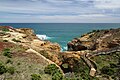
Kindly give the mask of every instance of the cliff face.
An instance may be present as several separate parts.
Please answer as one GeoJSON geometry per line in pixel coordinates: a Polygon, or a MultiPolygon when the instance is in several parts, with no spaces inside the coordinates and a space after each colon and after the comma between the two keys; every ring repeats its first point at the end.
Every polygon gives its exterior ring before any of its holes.
{"type": "Polygon", "coordinates": [[[28,79],[26,80],[31,80],[31,75],[34,74],[34,77],[40,78],[40,75],[42,80],[65,80],[69,79],[86,80],[94,80],[92,79],[99,80],[105,80],[114,79],[118,80],[120,79],[119,75],[120,67],[119,69],[120,63],[120,29],[102,30],[96,30],[83,35],[82,37],[73,39],[72,41],[68,43],[68,51],[60,52],[60,48],[59,44],[55,43],[51,43],[50,41],[45,41],[41,40],[35,35],[33,30],[28,28],[22,28],[16,29],[9,26],[1,26],[0,29],[0,79],[2,79],[23,80],[28,79]],[[65,72],[65,78],[60,77],[62,73],[63,76],[65,72]],[[6,66],[11,68],[12,66],[12,70],[9,71],[9,68],[6,68],[6,66]],[[46,66],[49,66],[49,68],[45,70],[46,66]],[[54,64],[54,65],[50,65],[50,64],[54,64]],[[60,69],[58,70],[54,70],[56,69],[60,69]],[[44,73],[46,72],[47,74],[44,73]],[[49,74],[51,75],[46,75],[49,74]]]}
{"type": "Polygon", "coordinates": [[[31,80],[32,76],[30,75],[34,75],[33,78],[35,75],[35,80],[41,73],[40,78],[43,80],[51,80],[51,76],[44,73],[44,68],[49,65],[51,64],[55,64],[59,69],[62,72],[61,68],[56,64],[58,64],[60,63],[58,58],[57,56],[57,52],[60,52],[60,48],[59,44],[55,43],[51,43],[50,41],[45,41],[41,40],[35,35],[33,30],[28,28],[22,28],[16,29],[9,26],[0,26],[0,79],[4,80],[8,79],[15,80],[31,80]],[[11,72],[5,70],[7,70],[6,65],[8,68],[9,66],[11,70],[10,70],[11,72]],[[12,66],[12,70],[11,68],[12,66]],[[9,73],[11,74],[8,74],[9,73]]]}
{"type": "MultiPolygon", "coordinates": [[[[106,79],[104,80],[116,79],[120,79],[119,71],[120,69],[119,67],[116,67],[120,65],[120,60],[119,62],[120,56],[120,29],[111,29],[109,30],[95,30],[86,34],[82,35],[80,38],[76,38],[72,40],[72,41],[67,44],[68,46],[68,52],[72,52],[71,54],[71,56],[72,54],[71,59],[74,58],[75,59],[76,57],[75,56],[73,57],[73,55],[79,56],[81,58],[80,59],[79,58],[77,58],[78,60],[73,62],[80,62],[83,61],[83,63],[86,63],[89,68],[89,75],[94,76],[95,76],[99,79],[101,80],[106,79]],[[83,59],[81,60],[79,60],[81,59],[83,59]],[[114,64],[114,68],[113,66],[114,64]],[[106,78],[105,76],[106,74],[106,78]]],[[[74,67],[80,64],[78,63],[76,65],[75,63],[72,69],[74,70],[74,67]]],[[[62,56],[67,56],[67,53],[66,53],[62,56]]],[[[70,66],[70,62],[65,62],[68,63],[70,66]]],[[[66,57],[66,59],[68,58],[70,57],[66,57]]],[[[85,71],[87,69],[86,67],[85,71]]],[[[83,68],[82,70],[84,71],[83,68]]],[[[80,72],[79,74],[81,74],[80,72]]],[[[86,75],[85,73],[84,75],[86,75]]]]}
{"type": "Polygon", "coordinates": [[[24,46],[24,47],[29,48],[40,48],[45,50],[46,49],[47,50],[51,50],[60,51],[60,47],[59,44],[55,43],[52,43],[48,41],[45,41],[41,40],[35,35],[33,30],[28,28],[21,28],[17,29],[7,28],[3,28],[3,32],[1,29],[1,35],[3,36],[0,36],[3,41],[5,41],[5,40],[9,42],[24,46]],[[5,33],[4,29],[8,30],[10,31],[6,31],[5,33]]]}
{"type": "Polygon", "coordinates": [[[83,35],[82,37],[73,39],[72,41],[67,44],[68,46],[68,50],[71,51],[76,51],[89,50],[93,50],[91,51],[98,50],[102,50],[100,51],[105,50],[116,47],[120,45],[120,29],[112,29],[110,30],[99,30],[93,31],[83,35]]]}

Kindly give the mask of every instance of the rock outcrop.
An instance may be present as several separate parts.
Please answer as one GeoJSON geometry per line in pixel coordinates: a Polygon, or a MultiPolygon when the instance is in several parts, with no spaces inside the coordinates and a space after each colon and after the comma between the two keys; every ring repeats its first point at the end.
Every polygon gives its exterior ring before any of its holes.
{"type": "MultiPolygon", "coordinates": [[[[51,64],[54,64],[59,68],[63,75],[66,74],[71,73],[68,75],[70,78],[70,74],[73,78],[74,77],[77,76],[77,80],[79,77],[80,79],[89,80],[97,77],[98,78],[104,79],[104,75],[103,74],[107,75],[111,75],[117,78],[119,78],[115,76],[118,74],[113,75],[113,72],[118,70],[117,66],[120,64],[119,60],[120,58],[120,53],[119,55],[120,49],[120,29],[100,30],[95,30],[86,34],[82,35],[80,38],[76,38],[67,44],[68,46],[68,51],[64,51],[62,52],[61,53],[59,44],[55,43],[51,43],[50,41],[45,41],[40,39],[35,35],[33,30],[28,28],[22,28],[16,29],[9,26],[3,26],[5,27],[0,27],[0,51],[2,51],[7,48],[10,48],[12,51],[12,55],[13,55],[19,59],[18,57],[22,57],[26,59],[28,62],[30,61],[34,63],[35,62],[44,66],[51,64]],[[110,70],[114,67],[116,69],[112,70],[110,70]],[[104,72],[105,69],[108,73],[104,72]],[[108,69],[105,68],[107,65],[108,69]],[[73,73],[75,73],[75,74],[73,77],[73,73]],[[105,57],[100,57],[103,56],[105,57]]],[[[35,64],[35,65],[39,66],[36,64],[35,64]]]]}
{"type": "Polygon", "coordinates": [[[109,30],[99,30],[93,31],[89,33],[83,35],[82,37],[73,39],[72,41],[67,44],[68,46],[68,50],[71,51],[76,51],[89,50],[93,50],[91,51],[98,50],[102,50],[100,51],[105,50],[115,47],[120,46],[120,29],[111,29],[109,30]]]}
{"type": "MultiPolygon", "coordinates": [[[[90,73],[88,73],[92,76],[95,76],[97,69],[98,67],[99,69],[99,63],[95,63],[97,62],[97,60],[93,60],[94,57],[97,57],[102,55],[106,56],[107,55],[113,55],[113,53],[120,52],[120,28],[118,29],[102,30],[95,30],[86,34],[82,35],[80,38],[76,38],[72,40],[72,41],[67,44],[68,46],[68,51],[72,52],[74,51],[77,53],[74,55],[79,55],[88,66],[90,69],[90,73]],[[81,54],[82,51],[85,54],[81,54]],[[88,50],[88,52],[84,52],[87,50],[88,50]]],[[[106,58],[105,60],[107,60],[106,58]]],[[[108,60],[110,60],[109,58],[108,60]]]]}
{"type": "MultiPolygon", "coordinates": [[[[51,50],[60,51],[60,47],[59,44],[56,43],[52,43],[48,41],[45,41],[41,40],[35,35],[33,30],[28,28],[21,28],[17,29],[13,28],[15,29],[11,28],[5,27],[3,29],[5,28],[6,30],[10,30],[8,31],[7,31],[4,33],[4,31],[2,31],[0,32],[5,34],[1,34],[3,35],[1,37],[0,35],[1,39],[8,41],[9,42],[10,42],[24,46],[28,48],[33,48],[31,47],[36,48],[38,48],[46,50],[51,50]]],[[[0,29],[2,30],[2,28],[0,29]]]]}
{"type": "MultiPolygon", "coordinates": [[[[64,75],[64,74],[61,69],[58,65],[59,63],[60,65],[60,62],[57,55],[59,55],[56,53],[60,52],[60,48],[59,44],[55,43],[51,43],[50,41],[45,41],[40,39],[35,35],[33,30],[28,28],[18,28],[16,29],[9,26],[0,26],[0,52],[1,52],[5,49],[10,48],[8,49],[12,49],[12,53],[14,56],[15,57],[19,57],[18,60],[22,55],[23,57],[23,58],[27,56],[27,59],[29,56],[28,62],[31,61],[32,61],[38,62],[38,65],[46,66],[50,64],[54,64],[59,68],[63,75],[64,75]]],[[[31,63],[32,65],[32,62],[31,63]]]]}

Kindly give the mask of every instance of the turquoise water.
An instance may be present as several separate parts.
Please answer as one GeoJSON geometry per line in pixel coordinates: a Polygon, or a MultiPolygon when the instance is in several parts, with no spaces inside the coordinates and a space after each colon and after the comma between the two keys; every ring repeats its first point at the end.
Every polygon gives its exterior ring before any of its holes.
{"type": "Polygon", "coordinates": [[[56,42],[60,44],[62,48],[62,50],[66,50],[66,44],[67,44],[69,40],[70,42],[73,38],[81,36],[83,34],[93,30],[100,29],[105,29],[116,28],[120,28],[120,23],[108,23],[110,24],[106,23],[0,23],[0,25],[9,26],[11,26],[15,28],[30,28],[34,29],[35,33],[39,36],[38,37],[42,38],[41,37],[45,39],[49,40],[53,42],[56,42]]]}

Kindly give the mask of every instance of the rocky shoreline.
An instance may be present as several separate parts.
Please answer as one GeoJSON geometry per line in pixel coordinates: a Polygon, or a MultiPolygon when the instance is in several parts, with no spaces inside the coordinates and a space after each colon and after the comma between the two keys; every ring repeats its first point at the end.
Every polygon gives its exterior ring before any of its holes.
{"type": "MultiPolygon", "coordinates": [[[[9,26],[0,26],[0,52],[1,52],[0,56],[2,56],[1,59],[3,58],[4,61],[4,57],[2,54],[4,50],[9,48],[10,49],[14,60],[17,58],[24,61],[26,61],[20,58],[27,58],[29,63],[30,61],[33,65],[36,61],[37,63],[38,64],[34,64],[38,67],[35,69],[39,69],[38,65],[42,65],[43,67],[47,66],[51,64],[55,64],[60,71],[63,77],[58,76],[58,73],[56,79],[56,75],[54,80],[69,80],[73,79],[82,80],[82,79],[87,80],[94,80],[92,79],[99,80],[104,80],[114,79],[119,80],[119,69],[120,68],[116,67],[120,65],[120,60],[119,62],[120,56],[120,27],[119,29],[101,30],[94,30],[81,36],[80,38],[76,38],[67,44],[68,46],[68,51],[61,52],[59,44],[55,43],[51,43],[50,41],[45,41],[38,38],[32,29],[26,28],[20,28],[16,29],[9,26]],[[113,68],[109,65],[114,65],[114,68],[113,68]],[[108,68],[103,68],[107,66],[108,68]],[[106,70],[108,72],[103,72],[106,70]],[[68,72],[70,74],[67,76],[68,72]]],[[[15,80],[16,75],[17,76],[21,74],[26,76],[23,77],[24,80],[27,77],[28,80],[30,80],[30,73],[31,75],[34,71],[34,67],[32,65],[31,73],[28,70],[25,74],[23,70],[20,74],[14,74],[13,73],[14,77],[10,75],[8,75],[8,77],[5,76],[6,74],[7,73],[0,75],[0,79],[7,79],[11,76],[11,80],[15,80]]],[[[46,80],[44,72],[43,71],[43,76],[41,76],[42,80],[46,80]]],[[[50,79],[47,80],[53,80],[53,74],[51,77],[49,74],[50,79]]],[[[0,61],[5,62],[1,60],[0,60],[0,61]]],[[[37,72],[36,72],[37,74],[39,73],[37,72]]],[[[18,67],[17,65],[16,68],[18,67]]],[[[21,77],[23,76],[18,76],[21,77]]],[[[17,79],[20,80],[22,79],[17,79]]]]}

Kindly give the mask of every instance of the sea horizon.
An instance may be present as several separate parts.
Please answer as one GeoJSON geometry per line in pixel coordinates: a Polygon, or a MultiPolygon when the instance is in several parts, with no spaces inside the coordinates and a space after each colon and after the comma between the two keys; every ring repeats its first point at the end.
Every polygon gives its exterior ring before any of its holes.
{"type": "MultiPolygon", "coordinates": [[[[26,25],[26,23],[31,24],[29,23],[33,24],[36,23],[34,24],[38,23],[42,23],[47,24],[45,23],[52,24],[119,24],[120,22],[118,23],[119,22],[114,23],[116,22],[110,23],[112,22],[108,23],[110,22],[106,23],[108,22],[102,23],[97,23],[93,22],[89,23],[78,23],[72,22],[74,23],[69,22],[71,23],[67,22],[69,23],[59,22],[60,23],[53,22],[55,23],[47,22],[25,22],[26,25]]],[[[21,23],[24,24],[24,22],[4,22],[0,23],[0,24],[5,23],[15,23],[13,24],[17,23],[21,23]]]]}

